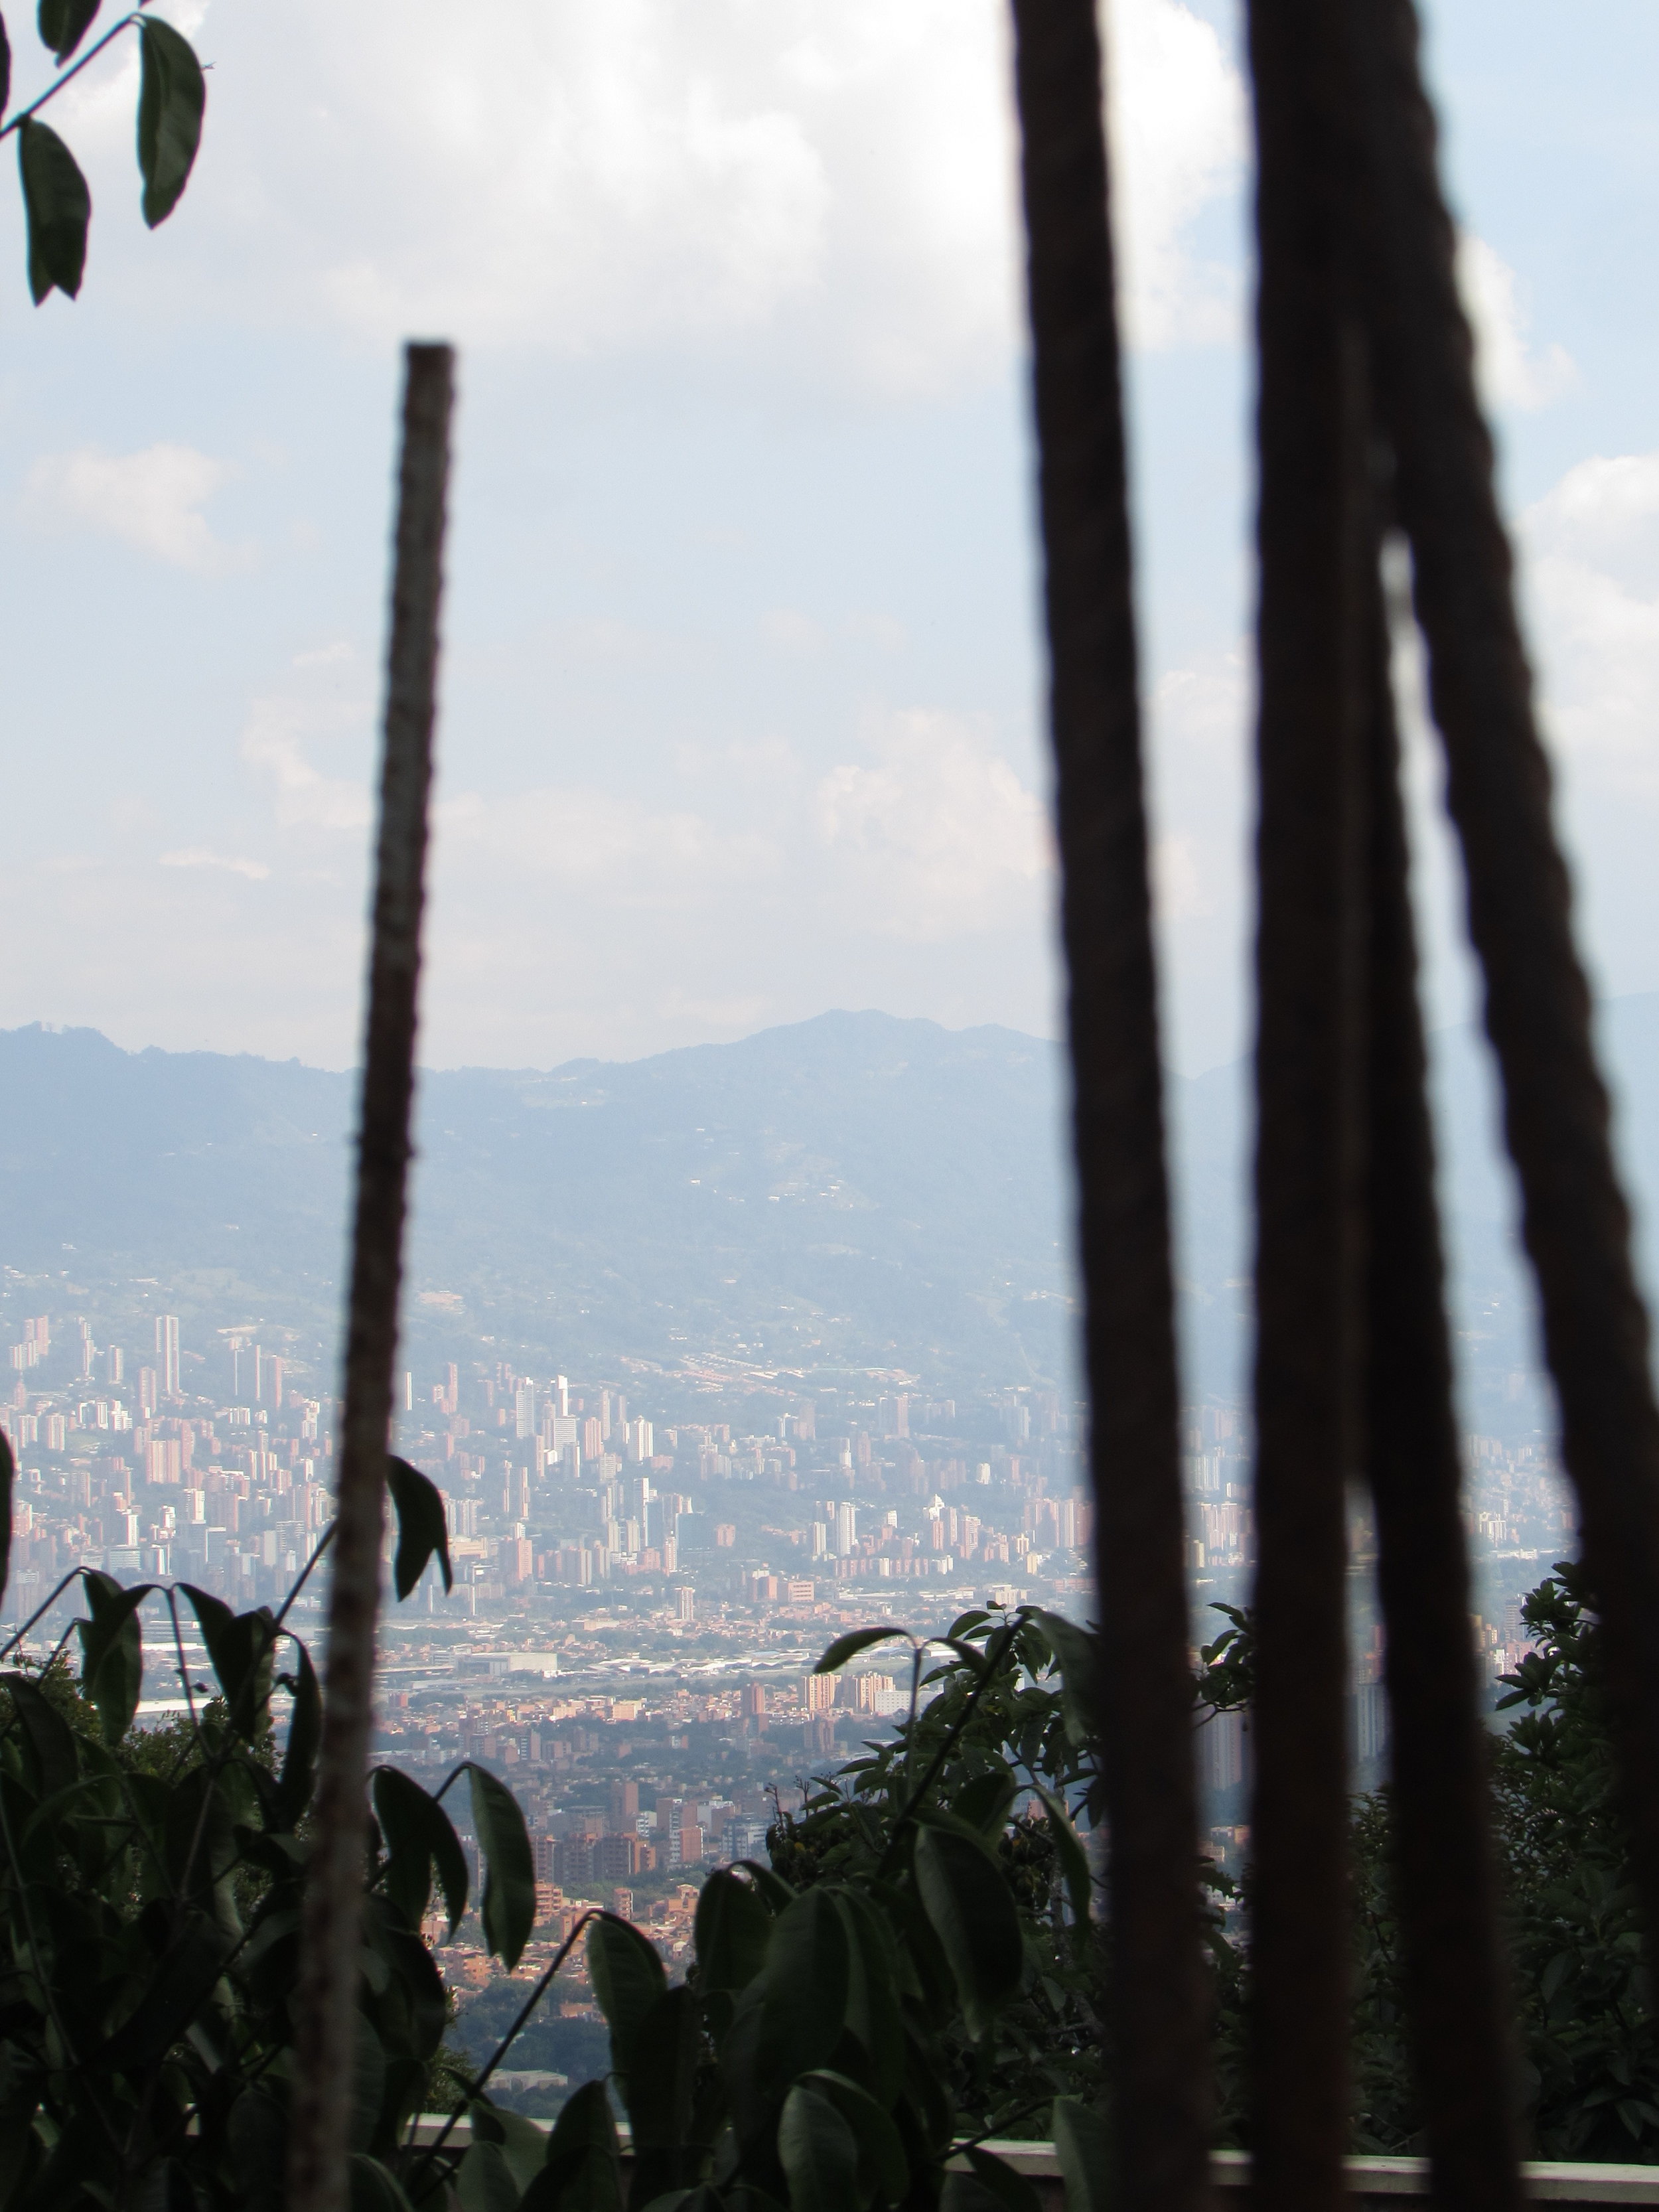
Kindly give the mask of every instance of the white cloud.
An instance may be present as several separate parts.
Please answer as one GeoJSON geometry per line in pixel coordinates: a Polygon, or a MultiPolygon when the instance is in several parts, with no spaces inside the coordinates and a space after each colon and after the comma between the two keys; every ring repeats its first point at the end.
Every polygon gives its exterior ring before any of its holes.
{"type": "MultiPolygon", "coordinates": [[[[1022,309],[1007,29],[996,0],[609,0],[599,9],[560,1],[292,0],[279,39],[257,9],[209,5],[195,34],[214,69],[204,153],[180,211],[153,238],[131,219],[133,55],[98,65],[66,95],[62,112],[100,203],[94,243],[100,283],[125,290],[123,313],[341,328],[379,343],[415,331],[452,335],[466,346],[529,344],[576,356],[656,347],[781,346],[812,372],[896,392],[922,392],[1002,369],[1018,338],[1022,309]]],[[[1154,345],[1230,337],[1237,281],[1191,253],[1187,232],[1200,212],[1238,185],[1244,143],[1241,87],[1215,32],[1179,0],[1112,0],[1113,96],[1125,210],[1127,320],[1141,343],[1154,345]]]]}
{"type": "Polygon", "coordinates": [[[206,576],[245,565],[249,554],[217,538],[202,509],[233,472],[227,464],[185,446],[161,443],[126,455],[109,454],[92,446],[37,460],[28,473],[25,491],[26,513],[47,527],[78,525],[97,530],[172,565],[206,576]]]}
{"type": "Polygon", "coordinates": [[[934,942],[1006,927],[1013,913],[1031,908],[1034,893],[1052,867],[1048,824],[1042,800],[1024,787],[977,724],[940,711],[911,710],[891,716],[871,732],[872,763],[840,764],[820,781],[813,799],[819,842],[843,869],[848,911],[862,924],[906,939],[934,942]]]}
{"type": "Polygon", "coordinates": [[[362,737],[370,719],[368,698],[331,702],[292,696],[269,696],[254,702],[240,740],[240,756],[272,790],[277,825],[283,830],[309,830],[362,835],[372,819],[372,795],[367,781],[328,775],[317,767],[307,750],[308,743],[362,737]]]}
{"type": "Polygon", "coordinates": [[[268,879],[271,872],[268,865],[250,858],[223,856],[206,847],[194,847],[161,854],[158,863],[164,867],[212,870],[239,875],[255,881],[268,879]]]}
{"type": "Polygon", "coordinates": [[[1527,598],[1533,630],[1541,649],[1550,729],[1569,756],[1626,793],[1659,799],[1659,453],[1586,459],[1573,468],[1522,518],[1527,598]]]}
{"type": "Polygon", "coordinates": [[[1459,284],[1475,336],[1477,377],[1487,404],[1495,409],[1527,412],[1540,410],[1571,389],[1577,380],[1577,368],[1566,350],[1557,343],[1535,354],[1530,343],[1530,317],[1516,274],[1481,238],[1465,231],[1458,240],[1457,271],[1459,284]]]}

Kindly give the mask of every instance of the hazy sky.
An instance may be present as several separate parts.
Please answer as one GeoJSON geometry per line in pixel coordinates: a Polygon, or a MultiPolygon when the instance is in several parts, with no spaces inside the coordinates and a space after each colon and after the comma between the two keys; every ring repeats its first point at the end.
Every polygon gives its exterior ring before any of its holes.
{"type": "MultiPolygon", "coordinates": [[[[56,116],[90,175],[97,209],[82,300],[29,307],[15,185],[0,181],[0,639],[6,689],[0,1022],[92,1023],[124,1043],[243,1049],[344,1065],[355,1050],[398,340],[449,336],[463,356],[424,1057],[442,1065],[635,1054],[848,1006],[1051,1028],[1055,995],[1005,29],[992,0],[162,0],[212,66],[206,146],[179,213],[152,237],[137,216],[131,49],[94,66],[56,116]]],[[[1613,992],[1659,987],[1659,15],[1629,1],[1441,0],[1430,45],[1548,702],[1600,981],[1613,992]]],[[[1234,13],[1214,0],[1117,0],[1113,21],[1146,652],[1173,1058],[1196,1070],[1243,1047],[1248,694],[1246,120],[1234,13]]],[[[19,37],[21,88],[46,75],[19,37]]]]}

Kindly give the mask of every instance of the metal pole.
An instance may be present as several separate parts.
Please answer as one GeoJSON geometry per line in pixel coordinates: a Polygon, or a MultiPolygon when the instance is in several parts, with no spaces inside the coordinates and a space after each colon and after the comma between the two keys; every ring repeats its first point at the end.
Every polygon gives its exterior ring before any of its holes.
{"type": "Polygon", "coordinates": [[[364,1793],[380,1578],[386,1449],[391,1417],[412,1092],[453,360],[447,345],[411,345],[407,349],[401,461],[348,1340],[342,1449],[337,1479],[322,1738],[295,2006],[297,2061],[288,2175],[289,2212],[344,2212],[348,2203],[347,2133],[354,2075],[366,1808],[364,1793]]]}

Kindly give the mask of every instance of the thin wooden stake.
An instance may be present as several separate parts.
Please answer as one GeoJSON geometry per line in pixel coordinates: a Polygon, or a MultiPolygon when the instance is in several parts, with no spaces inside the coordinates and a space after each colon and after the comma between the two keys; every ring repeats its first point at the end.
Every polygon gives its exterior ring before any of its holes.
{"type": "Polygon", "coordinates": [[[453,359],[445,344],[408,347],[399,489],[342,1443],[337,1492],[323,1727],[296,2006],[296,2074],[289,2169],[289,2212],[344,2212],[348,2203],[347,2131],[354,2080],[366,1808],[364,1795],[380,1579],[386,1449],[391,1419],[412,1091],[453,359]]]}

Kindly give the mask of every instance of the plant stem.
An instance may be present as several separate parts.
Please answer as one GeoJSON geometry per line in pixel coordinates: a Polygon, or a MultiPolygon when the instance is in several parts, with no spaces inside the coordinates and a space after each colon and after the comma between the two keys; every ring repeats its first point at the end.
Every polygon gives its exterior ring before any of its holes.
{"type": "Polygon", "coordinates": [[[62,73],[33,103],[18,112],[0,128],[0,138],[11,134],[54,98],[128,27],[139,20],[141,12],[149,0],[137,0],[137,6],[107,31],[81,58],[62,73]]]}

